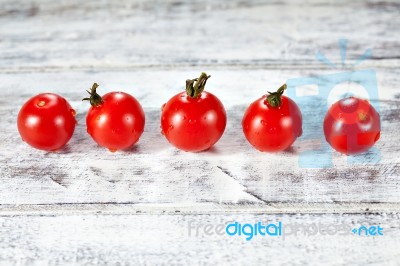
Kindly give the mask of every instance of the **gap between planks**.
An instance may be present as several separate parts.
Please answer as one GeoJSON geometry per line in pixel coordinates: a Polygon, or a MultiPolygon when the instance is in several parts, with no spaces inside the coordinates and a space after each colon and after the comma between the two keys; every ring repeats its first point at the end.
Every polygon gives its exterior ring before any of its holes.
{"type": "MultiPolygon", "coordinates": [[[[260,60],[263,62],[254,62],[250,61],[227,62],[217,63],[204,63],[200,62],[173,64],[148,64],[126,65],[103,66],[97,65],[75,66],[49,66],[27,67],[20,67],[0,68],[0,74],[38,73],[55,73],[75,71],[80,71],[85,72],[89,71],[98,72],[107,72],[134,71],[141,70],[148,71],[161,70],[165,71],[176,70],[199,70],[207,69],[222,70],[277,70],[278,65],[280,70],[332,70],[332,68],[323,64],[315,63],[315,60],[301,61],[288,61],[260,60]]],[[[398,58],[387,58],[380,60],[381,59],[370,60],[367,64],[363,64],[363,68],[384,69],[398,69],[400,65],[398,58]]],[[[353,70],[355,69],[353,67],[339,69],[340,71],[353,70]]],[[[338,62],[332,61],[336,64],[338,62]]]]}
{"type": "Polygon", "coordinates": [[[244,203],[239,205],[235,204],[199,203],[183,204],[170,203],[148,204],[120,203],[93,203],[71,204],[66,203],[60,204],[46,204],[0,205],[0,216],[45,216],[68,215],[91,215],[95,214],[106,215],[128,215],[151,214],[157,215],[162,214],[170,215],[177,214],[195,214],[199,215],[220,214],[358,214],[381,213],[400,213],[400,204],[396,203],[374,203],[345,202],[341,203],[280,203],[252,204],[244,203]]]}

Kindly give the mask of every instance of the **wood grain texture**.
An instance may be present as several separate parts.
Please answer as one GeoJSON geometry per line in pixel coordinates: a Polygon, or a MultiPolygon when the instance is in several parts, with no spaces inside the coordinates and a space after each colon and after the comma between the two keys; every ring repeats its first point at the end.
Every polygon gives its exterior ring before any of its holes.
{"type": "Polygon", "coordinates": [[[228,214],[262,214],[266,215],[287,214],[293,214],[297,213],[318,215],[331,214],[363,214],[370,215],[382,213],[396,213],[400,212],[399,203],[362,203],[358,202],[350,203],[343,202],[327,203],[290,203],[286,202],[262,203],[242,203],[239,205],[235,203],[223,203],[225,204],[207,202],[197,203],[145,203],[85,203],[77,204],[73,203],[41,204],[26,204],[10,205],[6,204],[0,205],[0,217],[28,216],[41,216],[82,215],[94,214],[99,215],[137,215],[141,214],[160,215],[173,215],[177,214],[188,215],[196,215],[211,214],[215,215],[228,214]]]}
{"type": "Polygon", "coordinates": [[[91,215],[0,217],[0,251],[0,264],[5,265],[353,265],[357,266],[374,265],[399,265],[400,231],[399,216],[395,214],[365,215],[255,215],[251,214],[233,215],[229,214],[219,215],[178,215],[91,215]],[[230,221],[237,221],[243,223],[252,223],[260,221],[266,224],[281,221],[287,233],[281,237],[255,237],[247,242],[243,237],[222,235],[206,235],[202,229],[206,225],[226,224],[230,221]],[[333,229],[342,226],[349,229],[363,225],[375,225],[380,224],[383,229],[384,236],[357,236],[346,230],[333,229]],[[297,234],[289,234],[289,225],[300,229],[297,234]],[[311,226],[316,226],[324,233],[312,234],[311,226]],[[193,227],[189,237],[189,222],[193,227]],[[196,229],[199,225],[201,227],[196,237],[196,229]],[[330,228],[330,235],[325,229],[330,228]]]}
{"type": "MultiPolygon", "coordinates": [[[[302,203],[305,211],[308,203],[353,203],[357,202],[372,203],[398,203],[400,199],[398,150],[400,144],[398,132],[399,120],[399,101],[380,101],[383,134],[376,146],[380,154],[369,152],[357,157],[362,163],[349,163],[346,156],[333,153],[333,167],[324,169],[300,168],[299,155],[313,147],[318,147],[324,141],[321,127],[313,126],[314,114],[319,104],[303,108],[305,139],[300,138],[289,151],[278,154],[261,153],[251,148],[242,135],[241,122],[246,102],[258,98],[262,90],[256,89],[241,91],[249,79],[240,81],[245,74],[238,71],[215,71],[214,80],[227,80],[234,75],[238,81],[227,87],[221,83],[216,86],[212,80],[208,83],[209,89],[217,94],[226,105],[228,117],[228,124],[224,136],[210,151],[201,153],[190,153],[179,151],[172,147],[160,133],[159,124],[160,111],[159,106],[172,95],[182,89],[181,80],[175,81],[172,77],[185,75],[174,72],[129,72],[129,76],[134,76],[140,85],[124,90],[134,95],[143,103],[147,118],[145,131],[138,144],[128,151],[112,153],[96,145],[86,132],[85,117],[88,107],[87,103],[81,101],[87,81],[107,80],[103,86],[106,90],[127,88],[130,78],[120,78],[128,72],[100,73],[62,73],[20,74],[25,79],[27,74],[32,81],[40,79],[41,87],[51,91],[59,92],[69,99],[77,112],[78,125],[70,143],[60,152],[50,153],[34,150],[21,141],[16,128],[15,118],[24,100],[41,89],[25,89],[14,81],[19,94],[9,94],[14,86],[2,90],[4,103],[0,107],[0,121],[3,131],[0,144],[2,166],[0,202],[4,204],[98,203],[174,203],[178,204],[197,203],[238,203],[239,209],[241,204],[302,203]],[[57,82],[61,78],[64,84],[57,88],[57,82]],[[151,76],[157,76],[157,81],[149,81],[151,76]],[[144,89],[139,86],[147,81],[148,85],[144,89]],[[161,90],[151,89],[160,86],[161,90]]],[[[16,74],[3,74],[12,77],[20,76],[16,74]]],[[[259,78],[265,72],[259,71],[259,78]]]]}
{"type": "Polygon", "coordinates": [[[324,1],[204,1],[112,1],[75,1],[59,2],[34,0],[27,3],[10,0],[2,0],[0,18],[1,31],[0,50],[0,70],[5,71],[34,71],[76,69],[125,69],[143,67],[169,68],[198,66],[245,67],[257,67],[277,69],[296,68],[321,68],[321,64],[309,55],[321,50],[335,63],[341,62],[337,48],[338,38],[347,38],[351,40],[347,55],[350,62],[355,62],[367,47],[373,50],[371,65],[375,67],[384,66],[398,69],[400,55],[398,50],[399,40],[396,33],[400,20],[398,14],[400,6],[397,1],[335,1],[335,3],[324,1]]]}
{"type": "Polygon", "coordinates": [[[398,32],[400,4],[396,1],[257,1],[174,1],[100,1],[0,0],[0,265],[160,265],[164,264],[215,265],[397,265],[400,260],[400,183],[399,132],[400,124],[400,57],[398,32]],[[316,76],[363,69],[376,70],[379,97],[370,100],[379,106],[382,119],[382,136],[376,147],[379,153],[372,151],[357,157],[359,163],[350,163],[346,157],[333,152],[333,167],[324,169],[299,168],[299,154],[320,146],[324,141],[321,128],[312,123],[315,112],[324,105],[318,103],[302,108],[304,119],[304,135],[288,151],[278,154],[260,153],[251,148],[242,135],[241,116],[249,103],[291,78],[316,76]],[[160,106],[173,95],[182,90],[185,79],[198,76],[200,70],[212,74],[206,88],[222,100],[227,110],[228,124],[224,136],[211,151],[196,154],[181,152],[171,147],[159,132],[160,106]],[[80,100],[93,81],[100,83],[102,92],[121,90],[132,94],[140,100],[146,112],[146,129],[138,144],[128,151],[111,153],[97,146],[86,133],[85,116],[88,106],[80,100]],[[20,140],[16,126],[18,110],[25,100],[47,90],[65,96],[77,111],[78,126],[70,143],[58,153],[46,153],[32,149],[20,140]],[[358,225],[382,225],[385,229],[384,237],[357,237],[352,234],[289,237],[285,240],[257,239],[247,242],[243,239],[224,236],[188,237],[188,221],[201,224],[225,222],[233,219],[249,223],[263,220],[306,225],[312,223],[358,225]],[[342,65],[338,39],[348,39],[346,64],[342,65]],[[316,52],[322,52],[337,68],[331,67],[316,60],[316,52]],[[372,51],[370,59],[353,66],[368,48],[372,51]]]}

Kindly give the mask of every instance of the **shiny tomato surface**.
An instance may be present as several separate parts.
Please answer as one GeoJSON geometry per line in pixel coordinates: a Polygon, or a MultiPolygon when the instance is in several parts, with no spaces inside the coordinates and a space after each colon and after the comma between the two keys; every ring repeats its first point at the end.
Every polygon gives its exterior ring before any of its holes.
{"type": "Polygon", "coordinates": [[[282,94],[280,106],[274,107],[269,104],[267,100],[267,94],[254,102],[249,106],[244,115],[242,122],[243,133],[250,144],[260,151],[267,152],[273,152],[282,151],[290,147],[293,143],[302,133],[302,115],[296,103],[282,94]]]}
{"type": "Polygon", "coordinates": [[[372,105],[366,100],[354,97],[349,97],[340,100],[331,106],[326,115],[324,121],[324,132],[326,140],[335,150],[344,154],[355,154],[365,152],[375,144],[379,140],[381,128],[379,115],[372,105]]]}
{"type": "Polygon", "coordinates": [[[144,130],[145,120],[145,114],[139,102],[132,95],[122,92],[111,92],[101,96],[102,102],[95,106],[91,106],[86,118],[87,131],[94,140],[101,146],[105,147],[113,152],[129,148],[137,142],[144,130]]]}
{"type": "Polygon", "coordinates": [[[213,146],[221,137],[225,129],[226,123],[226,113],[223,105],[219,99],[209,92],[203,91],[198,97],[194,98],[188,96],[186,92],[182,92],[174,96],[162,107],[161,122],[161,126],[162,132],[170,143],[179,149],[186,151],[197,152],[206,150],[213,146]]]}
{"type": "Polygon", "coordinates": [[[76,125],[75,112],[68,102],[61,96],[51,93],[44,93],[33,97],[24,104],[20,110],[17,118],[18,130],[23,140],[31,146],[40,150],[53,151],[60,149],[71,139],[76,125]]]}

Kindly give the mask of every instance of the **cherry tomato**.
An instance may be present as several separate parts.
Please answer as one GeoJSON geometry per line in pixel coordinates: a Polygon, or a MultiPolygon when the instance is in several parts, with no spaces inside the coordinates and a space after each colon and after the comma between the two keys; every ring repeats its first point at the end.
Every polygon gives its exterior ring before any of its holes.
{"type": "Polygon", "coordinates": [[[243,131],[246,138],[250,144],[260,151],[265,152],[273,152],[282,151],[290,147],[293,143],[302,133],[302,115],[296,103],[289,98],[282,95],[287,85],[283,85],[278,91],[261,97],[249,106],[244,115],[242,122],[243,131]]]}
{"type": "Polygon", "coordinates": [[[204,91],[204,87],[209,76],[202,72],[200,78],[186,81],[186,91],[178,94],[173,97],[162,107],[161,122],[162,132],[170,143],[179,149],[186,151],[197,152],[207,150],[219,140],[225,130],[226,122],[226,113],[223,105],[219,99],[211,93],[204,91]]]}
{"type": "Polygon", "coordinates": [[[52,151],[58,150],[66,144],[72,137],[75,127],[76,122],[75,117],[75,112],[67,101],[62,97],[58,95],[50,93],[43,93],[29,99],[22,107],[18,115],[18,130],[23,140],[33,147],[41,150],[52,151]]]}
{"type": "Polygon", "coordinates": [[[366,151],[376,143],[380,137],[380,117],[378,113],[368,101],[354,97],[349,97],[340,100],[332,105],[325,116],[324,123],[324,132],[327,142],[337,151],[348,155],[360,153],[366,151]]]}
{"type": "Polygon", "coordinates": [[[83,100],[88,100],[92,105],[86,117],[87,131],[90,135],[99,145],[107,148],[112,152],[129,148],[137,142],[144,130],[145,120],[145,114],[139,102],[132,96],[123,92],[110,92],[101,97],[96,91],[98,85],[95,83],[89,93],[91,98],[86,98],[83,100]]]}

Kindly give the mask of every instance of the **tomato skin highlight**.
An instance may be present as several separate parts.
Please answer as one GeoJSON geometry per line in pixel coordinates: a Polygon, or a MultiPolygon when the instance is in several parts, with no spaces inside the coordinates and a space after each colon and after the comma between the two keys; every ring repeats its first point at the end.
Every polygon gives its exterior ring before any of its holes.
{"type": "Polygon", "coordinates": [[[302,117],[301,112],[296,103],[289,98],[283,95],[281,97],[281,104],[277,107],[272,107],[267,100],[267,95],[265,95],[252,103],[247,109],[242,120],[242,126],[244,134],[249,143],[258,150],[264,152],[275,152],[282,151],[290,147],[294,142],[302,133],[302,117]]]}
{"type": "Polygon", "coordinates": [[[18,130],[23,140],[31,146],[37,149],[48,151],[54,151],[63,147],[71,138],[75,129],[76,122],[75,117],[75,112],[69,103],[62,97],[56,94],[50,93],[42,93],[31,98],[23,105],[19,112],[17,120],[18,130]]]}
{"type": "Polygon", "coordinates": [[[137,142],[144,130],[145,120],[145,114],[139,102],[132,95],[122,92],[111,92],[102,96],[103,103],[102,103],[97,106],[91,106],[86,117],[87,131],[94,140],[97,143],[113,152],[129,148],[137,142]]]}
{"type": "Polygon", "coordinates": [[[380,116],[370,103],[366,100],[354,97],[349,97],[340,100],[332,105],[329,109],[324,120],[324,132],[326,140],[336,151],[348,155],[361,153],[366,151],[374,145],[379,140],[381,127],[380,122],[380,116]]]}
{"type": "Polygon", "coordinates": [[[161,126],[162,132],[170,143],[177,148],[186,151],[197,152],[206,150],[213,146],[222,136],[226,126],[226,112],[222,103],[218,98],[209,92],[203,91],[199,97],[192,98],[184,91],[174,96],[162,107],[161,122],[161,126]]]}

